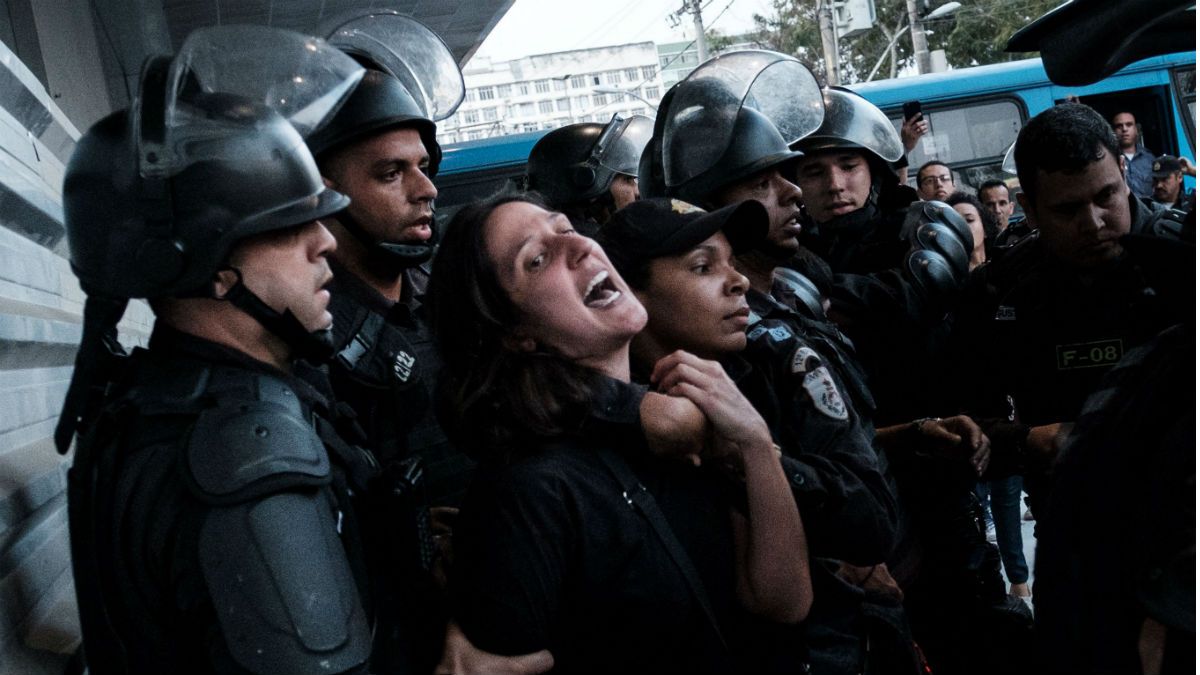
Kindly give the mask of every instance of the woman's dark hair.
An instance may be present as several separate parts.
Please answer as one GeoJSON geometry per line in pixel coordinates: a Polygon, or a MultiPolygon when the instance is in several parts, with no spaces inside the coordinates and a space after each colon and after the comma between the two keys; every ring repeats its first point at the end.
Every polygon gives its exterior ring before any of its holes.
{"type": "Polygon", "coordinates": [[[488,256],[486,241],[487,222],[498,207],[518,201],[549,209],[537,192],[501,194],[461,208],[449,223],[436,256],[426,298],[435,339],[445,365],[438,384],[438,416],[451,439],[470,452],[502,453],[504,459],[518,453],[535,437],[550,437],[574,430],[582,422],[600,374],[578,365],[558,355],[544,351],[527,352],[516,350],[514,331],[522,317],[500,284],[495,264],[488,256]]]}
{"type": "Polygon", "coordinates": [[[974,207],[978,213],[982,224],[986,242],[991,243],[999,233],[999,226],[994,214],[990,210],[985,208],[977,197],[966,192],[956,191],[947,197],[945,203],[952,207],[958,204],[968,204],[974,207]]]}

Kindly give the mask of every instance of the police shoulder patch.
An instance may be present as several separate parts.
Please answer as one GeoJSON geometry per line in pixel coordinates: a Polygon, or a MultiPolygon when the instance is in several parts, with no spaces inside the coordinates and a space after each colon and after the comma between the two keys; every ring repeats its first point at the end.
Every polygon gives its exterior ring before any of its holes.
{"type": "Polygon", "coordinates": [[[827,416],[837,420],[848,420],[848,411],[845,402],[827,368],[822,365],[803,375],[803,386],[810,397],[816,409],[827,416]]]}
{"type": "Polygon", "coordinates": [[[801,346],[796,349],[791,358],[791,372],[794,374],[804,374],[815,369],[821,365],[821,360],[814,350],[805,346],[801,346]]]}

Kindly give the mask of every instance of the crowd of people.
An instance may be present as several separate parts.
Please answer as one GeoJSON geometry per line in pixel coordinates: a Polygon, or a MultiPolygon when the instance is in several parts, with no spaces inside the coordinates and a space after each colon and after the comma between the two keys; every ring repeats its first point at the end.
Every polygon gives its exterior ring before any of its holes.
{"type": "Polygon", "coordinates": [[[1186,160],[1128,156],[1123,113],[1110,122],[1080,103],[1058,105],[1029,120],[1015,142],[1017,177],[965,188],[941,161],[921,166],[908,186],[906,156],[928,125],[916,115],[898,131],[880,110],[850,90],[823,86],[793,57],[757,50],[712,58],[665,93],[656,118],[571,125],[548,133],[531,152],[526,185],[462,206],[447,223],[433,217],[441,152],[434,132],[462,98],[462,80],[446,47],[420,23],[394,14],[363,14],[316,38],[260,27],[197,30],[177,55],[148,65],[135,103],[85,132],[67,169],[64,197],[72,266],[88,296],[83,339],[57,442],[77,447],[69,485],[72,553],[87,663],[93,673],[802,673],[829,674],[1169,673],[1194,671],[1195,275],[1193,207],[1159,192],[1159,177],[1192,167],[1186,160]],[[126,355],[115,334],[127,301],[145,297],[157,317],[149,344],[126,355]],[[1019,533],[1023,490],[1039,526],[1033,589],[1019,533]],[[248,43],[277,55],[277,63],[238,60],[248,43]],[[989,496],[996,534],[989,540],[983,497],[989,496]]]}

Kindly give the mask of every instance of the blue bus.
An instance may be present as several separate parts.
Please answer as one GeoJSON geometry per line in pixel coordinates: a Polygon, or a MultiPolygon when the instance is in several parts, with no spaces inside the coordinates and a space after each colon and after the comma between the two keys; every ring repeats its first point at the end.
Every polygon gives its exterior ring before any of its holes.
{"type": "MultiPolygon", "coordinates": [[[[1002,157],[1027,119],[1072,95],[1096,109],[1108,119],[1118,112],[1131,112],[1140,123],[1143,145],[1156,155],[1169,154],[1195,159],[1195,51],[1148,58],[1130,65],[1098,83],[1081,87],[1064,87],[1051,83],[1038,58],[850,86],[882,109],[899,128],[903,103],[919,99],[931,129],[910,155],[910,181],[915,180],[915,168],[933,158],[946,163],[956,175],[956,184],[965,189],[973,189],[988,179],[1011,179],[1001,171],[1002,157]]],[[[525,161],[534,144],[548,131],[541,131],[447,145],[436,183],[439,189],[439,209],[450,208],[518,183],[525,170],[525,161]]],[[[1195,185],[1194,179],[1187,178],[1189,188],[1195,185]]]]}
{"type": "Polygon", "coordinates": [[[1155,155],[1167,154],[1195,159],[1195,52],[1152,57],[1135,63],[1094,84],[1080,87],[1065,87],[1050,82],[1039,58],[907,78],[859,84],[850,87],[881,108],[899,129],[904,102],[918,99],[931,129],[909,155],[910,181],[915,179],[915,168],[934,158],[947,164],[956,175],[956,185],[974,188],[987,180],[1012,178],[1002,173],[999,166],[1008,147],[1013,143],[1026,120],[1073,95],[1109,120],[1118,112],[1131,112],[1139,123],[1143,145],[1155,155]]]}

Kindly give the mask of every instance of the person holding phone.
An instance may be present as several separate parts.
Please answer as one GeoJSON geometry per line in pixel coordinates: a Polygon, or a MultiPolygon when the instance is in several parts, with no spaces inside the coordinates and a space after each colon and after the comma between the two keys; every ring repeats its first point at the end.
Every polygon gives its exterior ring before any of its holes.
{"type": "Polygon", "coordinates": [[[916,147],[917,141],[929,131],[929,124],[923,114],[920,101],[913,100],[903,104],[903,121],[900,131],[901,138],[904,148],[904,155],[895,164],[899,183],[907,183],[908,162],[907,155],[916,147]]]}

